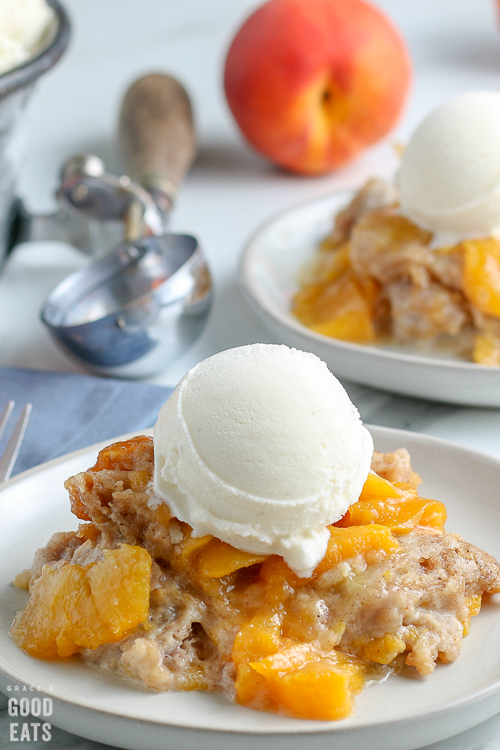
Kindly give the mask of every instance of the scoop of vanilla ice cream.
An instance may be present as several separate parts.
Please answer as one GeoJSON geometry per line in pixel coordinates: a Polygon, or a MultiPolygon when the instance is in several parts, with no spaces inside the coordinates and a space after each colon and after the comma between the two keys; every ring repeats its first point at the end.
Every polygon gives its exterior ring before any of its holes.
{"type": "Polygon", "coordinates": [[[279,345],[256,344],[228,350],[207,359],[192,369],[179,384],[160,412],[154,431],[155,472],[154,481],[156,495],[166,502],[174,516],[191,525],[196,536],[211,534],[242,550],[259,554],[279,554],[298,575],[309,575],[325,554],[329,535],[327,525],[339,519],[358,498],[369,471],[373,450],[373,442],[343,387],[321,360],[312,354],[279,345]]]}
{"type": "Polygon", "coordinates": [[[49,25],[55,14],[52,8],[48,6],[45,0],[0,0],[0,74],[25,62],[36,52],[49,25]]]}
{"type": "Polygon", "coordinates": [[[28,60],[30,56],[28,51],[18,42],[12,39],[0,31],[0,74],[19,66],[28,60]]]}
{"type": "Polygon", "coordinates": [[[500,227],[500,92],[486,91],[474,91],[456,97],[436,109],[418,127],[405,150],[397,178],[402,212],[416,223],[430,231],[468,236],[485,236],[500,227]]]}

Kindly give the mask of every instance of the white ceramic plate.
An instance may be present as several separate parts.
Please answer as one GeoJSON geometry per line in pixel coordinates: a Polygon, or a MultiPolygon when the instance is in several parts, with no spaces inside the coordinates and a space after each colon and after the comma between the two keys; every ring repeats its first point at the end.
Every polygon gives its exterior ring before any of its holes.
{"type": "MultiPolygon", "coordinates": [[[[255,712],[203,693],[156,693],[138,690],[82,664],[78,659],[56,662],[33,659],[18,649],[8,635],[13,616],[26,602],[26,594],[10,584],[16,574],[31,564],[34,551],[45,544],[53,532],[76,528],[77,519],[71,515],[63,480],[94,463],[99,446],[94,446],[29,471],[6,483],[0,494],[0,689],[9,696],[14,696],[13,685],[34,685],[41,691],[30,695],[47,695],[54,700],[54,715],[49,721],[66,730],[91,739],[133,750],[191,750],[195,747],[201,750],[253,750],[257,746],[262,750],[354,750],[410,750],[444,739],[474,726],[500,710],[500,603],[487,603],[472,624],[471,635],[465,640],[462,654],[454,664],[438,666],[434,674],[427,678],[393,677],[386,682],[368,688],[357,698],[355,716],[335,723],[297,720],[255,712]]],[[[423,494],[445,501],[449,512],[448,530],[463,532],[467,539],[500,558],[500,461],[446,442],[412,433],[376,427],[371,428],[377,449],[385,451],[404,446],[410,450],[414,466],[424,477],[423,494]]]]}
{"type": "Polygon", "coordinates": [[[239,266],[239,280],[251,305],[281,342],[315,353],[324,360],[336,375],[362,384],[406,395],[468,405],[500,407],[500,367],[487,367],[447,356],[421,355],[408,349],[386,348],[354,344],[333,339],[314,332],[302,325],[290,312],[291,300],[298,287],[297,280],[299,272],[307,261],[312,258],[320,241],[331,231],[333,215],[348,203],[353,194],[342,192],[309,202],[278,215],[258,229],[244,249],[239,266]]]}

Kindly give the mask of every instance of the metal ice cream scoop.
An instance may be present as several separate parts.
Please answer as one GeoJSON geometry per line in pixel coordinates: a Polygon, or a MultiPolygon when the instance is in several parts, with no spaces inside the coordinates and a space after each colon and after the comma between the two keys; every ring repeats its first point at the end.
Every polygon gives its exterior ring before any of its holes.
{"type": "Polygon", "coordinates": [[[30,212],[19,199],[15,200],[10,211],[7,242],[8,252],[19,242],[51,240],[64,241],[92,255],[102,256],[121,239],[133,239],[145,233],[163,234],[168,222],[168,214],[173,205],[178,187],[190,167],[196,152],[196,143],[191,106],[187,93],[178,81],[164,74],[150,74],[136,81],[126,92],[120,114],[118,139],[127,174],[119,177],[106,173],[104,164],[99,157],[88,154],[78,155],[67,160],[61,170],[59,187],[56,192],[58,207],[54,213],[36,214],[30,212]]]}
{"type": "Polygon", "coordinates": [[[166,215],[146,190],[126,176],[119,177],[106,173],[104,164],[98,156],[83,154],[68,159],[61,169],[60,184],[56,192],[58,207],[55,212],[47,214],[34,214],[28,211],[21,200],[17,199],[12,207],[7,249],[9,253],[20,242],[51,240],[66,242],[88,254],[97,257],[103,256],[121,240],[145,233],[162,234],[166,227],[166,215]],[[142,216],[143,226],[138,225],[138,216],[142,216]]]}
{"type": "MultiPolygon", "coordinates": [[[[139,79],[130,87],[123,102],[119,125],[120,147],[129,176],[119,178],[107,175],[101,161],[92,156],[78,157],[66,163],[59,192],[59,237],[87,251],[94,246],[93,237],[97,233],[102,257],[66,279],[54,290],[42,307],[41,317],[57,341],[73,356],[97,373],[130,378],[151,376],[164,369],[195,340],[203,328],[210,308],[212,287],[209,270],[197,240],[193,236],[166,232],[167,220],[178,187],[194,158],[196,147],[190,102],[182,86],[169,76],[155,74],[139,79]],[[109,251],[109,242],[121,235],[125,239],[109,251]]],[[[32,217],[20,220],[32,238],[36,227],[39,240],[43,229],[49,227],[49,221],[32,217]]]]}

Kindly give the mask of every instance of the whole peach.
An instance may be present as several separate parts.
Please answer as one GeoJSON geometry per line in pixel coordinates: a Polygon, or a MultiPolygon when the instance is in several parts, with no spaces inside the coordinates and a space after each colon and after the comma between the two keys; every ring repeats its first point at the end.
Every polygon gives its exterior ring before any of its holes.
{"type": "Polygon", "coordinates": [[[404,42],[392,23],[378,10],[363,0],[269,0],[248,18],[233,39],[225,61],[224,83],[227,100],[240,129],[253,147],[278,165],[300,174],[319,174],[328,172],[346,163],[362,150],[379,140],[391,130],[401,112],[409,86],[411,74],[409,56],[404,42]]]}

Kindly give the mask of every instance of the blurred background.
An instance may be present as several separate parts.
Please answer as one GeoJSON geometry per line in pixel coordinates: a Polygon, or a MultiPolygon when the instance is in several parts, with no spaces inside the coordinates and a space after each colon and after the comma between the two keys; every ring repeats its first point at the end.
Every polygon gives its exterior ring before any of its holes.
{"type": "MultiPolygon", "coordinates": [[[[171,221],[174,229],[188,231],[200,238],[213,272],[216,296],[209,323],[201,339],[184,355],[154,381],[172,386],[197,361],[221,349],[244,343],[273,340],[243,301],[234,277],[238,256],[250,233],[272,214],[295,203],[339,189],[357,186],[370,175],[390,176],[397,165],[394,142],[404,142],[419,121],[439,103],[457,93],[476,88],[500,89],[500,35],[495,0],[379,0],[375,3],[393,20],[407,43],[413,64],[414,74],[410,95],[400,123],[387,139],[365,152],[347,167],[326,176],[312,178],[286,174],[258,156],[245,144],[230,115],[222,87],[223,64],[229,43],[246,16],[260,4],[254,0],[85,0],[64,0],[74,28],[69,50],[55,68],[40,80],[31,103],[26,131],[26,153],[19,180],[19,192],[31,210],[52,210],[60,165],[69,156],[84,151],[100,155],[110,172],[121,173],[115,142],[116,119],[121,99],[128,85],[137,77],[150,71],[166,71],[177,77],[187,88],[194,106],[199,145],[199,155],[180,192],[171,221]]],[[[37,319],[41,302],[58,280],[79,264],[69,252],[63,257],[50,247],[27,245],[18,249],[0,281],[0,319],[9,319],[9,325],[0,326],[0,365],[79,371],[53,344],[37,319]]]]}
{"type": "MultiPolygon", "coordinates": [[[[186,204],[190,205],[189,214],[198,214],[199,208],[187,191],[210,172],[220,169],[221,180],[229,170],[259,177],[263,175],[281,183],[298,182],[302,187],[307,180],[272,173],[274,169],[252,154],[243,144],[229,113],[222,90],[222,73],[225,55],[232,38],[247,15],[261,3],[253,0],[143,0],[140,4],[134,0],[64,0],[73,22],[73,35],[69,50],[56,68],[40,82],[32,105],[28,155],[21,177],[21,190],[37,208],[51,208],[59,161],[79,150],[93,150],[108,162],[111,170],[119,170],[113,143],[116,117],[121,97],[128,84],[140,74],[154,70],[168,70],[184,83],[192,97],[195,108],[201,152],[177,208],[178,221],[182,221],[186,204]]],[[[393,138],[404,140],[424,115],[444,99],[463,91],[478,87],[500,89],[500,32],[494,0],[379,0],[373,4],[385,11],[398,27],[408,45],[414,68],[414,77],[410,98],[393,138]]],[[[360,158],[384,161],[384,143],[360,158]]],[[[317,188],[328,188],[331,179],[348,178],[348,173],[324,178],[317,188]]]]}

